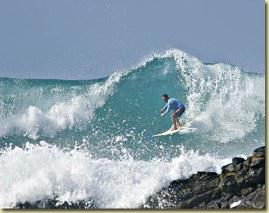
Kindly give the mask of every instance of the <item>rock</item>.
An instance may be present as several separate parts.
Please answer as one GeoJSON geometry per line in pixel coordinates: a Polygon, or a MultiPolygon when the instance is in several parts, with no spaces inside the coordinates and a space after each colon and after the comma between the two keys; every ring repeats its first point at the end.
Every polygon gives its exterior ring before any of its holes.
{"type": "Polygon", "coordinates": [[[262,157],[253,157],[252,159],[251,157],[250,163],[250,167],[259,167],[264,166],[265,162],[265,159],[262,157]]]}
{"type": "Polygon", "coordinates": [[[224,201],[220,203],[220,208],[223,209],[228,209],[229,207],[229,203],[226,201],[224,201]]]}
{"type": "Polygon", "coordinates": [[[209,209],[216,209],[220,208],[220,204],[219,206],[217,202],[209,202],[208,204],[207,202],[206,208],[209,209]]]}
{"type": "Polygon", "coordinates": [[[246,177],[248,182],[251,185],[265,184],[265,171],[264,167],[260,167],[262,168],[258,168],[254,170],[252,168],[249,173],[249,176],[246,177]]]}
{"type": "Polygon", "coordinates": [[[54,199],[42,200],[36,201],[32,203],[26,202],[22,203],[18,203],[15,208],[26,209],[44,208],[49,209],[84,209],[97,208],[92,200],[87,201],[81,200],[83,201],[79,201],[72,203],[65,202],[61,203],[58,203],[58,201],[56,197],[54,199]]]}
{"type": "Polygon", "coordinates": [[[246,196],[243,196],[243,198],[240,204],[236,207],[237,209],[244,208],[264,209],[265,209],[265,185],[264,185],[258,188],[254,191],[250,193],[246,196]]]}
{"type": "Polygon", "coordinates": [[[210,201],[210,197],[211,197],[213,192],[211,191],[209,191],[202,194],[199,194],[195,196],[194,196],[190,199],[187,201],[187,203],[186,207],[191,208],[196,207],[194,206],[199,206],[200,204],[204,202],[207,203],[210,201]]]}
{"type": "Polygon", "coordinates": [[[220,188],[216,188],[218,189],[214,189],[211,196],[211,200],[215,200],[220,198],[221,197],[221,193],[222,193],[220,188]]]}
{"type": "Polygon", "coordinates": [[[258,156],[264,156],[265,154],[265,146],[261,146],[263,147],[260,147],[256,149],[253,151],[253,155],[258,156]]]}
{"type": "Polygon", "coordinates": [[[226,175],[228,176],[224,176],[220,184],[220,186],[223,192],[231,194],[239,194],[239,187],[238,187],[236,179],[234,175],[226,175]]]}
{"type": "Polygon", "coordinates": [[[241,191],[241,195],[243,196],[247,196],[247,195],[255,190],[255,189],[250,187],[248,188],[243,188],[241,191]]]}
{"type": "Polygon", "coordinates": [[[248,157],[247,159],[236,157],[232,159],[232,163],[222,167],[222,173],[218,174],[210,172],[199,172],[184,180],[178,180],[172,181],[168,187],[165,187],[155,194],[149,197],[145,203],[140,208],[170,208],[193,209],[229,209],[231,205],[238,209],[250,208],[261,209],[265,208],[265,147],[260,147],[254,151],[252,156],[248,157]]]}
{"type": "Polygon", "coordinates": [[[236,166],[244,161],[245,159],[240,157],[236,157],[232,159],[232,163],[235,167],[236,166]]]}
{"type": "Polygon", "coordinates": [[[225,173],[233,172],[234,170],[235,169],[233,164],[229,164],[222,167],[222,172],[225,173]]]}

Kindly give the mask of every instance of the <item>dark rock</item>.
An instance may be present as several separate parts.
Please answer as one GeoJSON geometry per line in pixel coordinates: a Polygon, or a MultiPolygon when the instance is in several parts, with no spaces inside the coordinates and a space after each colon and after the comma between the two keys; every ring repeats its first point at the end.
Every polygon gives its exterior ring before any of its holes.
{"type": "Polygon", "coordinates": [[[247,176],[247,180],[250,185],[266,184],[265,183],[265,169],[264,167],[260,167],[262,168],[251,169],[249,173],[249,176],[247,176]]]}
{"type": "Polygon", "coordinates": [[[220,203],[220,208],[223,209],[228,209],[230,207],[228,202],[226,201],[224,201],[220,203]]]}
{"type": "Polygon", "coordinates": [[[192,208],[196,206],[199,206],[201,203],[205,202],[205,203],[209,202],[213,192],[211,191],[209,191],[202,194],[199,194],[194,196],[186,202],[186,206],[184,207],[192,208]]]}
{"type": "Polygon", "coordinates": [[[265,209],[265,185],[259,187],[254,191],[250,193],[246,196],[243,196],[241,203],[236,207],[237,209],[244,208],[261,209],[265,209]]]}
{"type": "Polygon", "coordinates": [[[251,157],[250,166],[251,167],[259,167],[264,166],[265,162],[265,159],[262,157],[253,157],[252,159],[251,157]]]}
{"type": "Polygon", "coordinates": [[[260,147],[256,149],[253,151],[253,155],[258,156],[264,156],[265,154],[265,146],[261,146],[263,147],[260,147]]]}
{"type": "Polygon", "coordinates": [[[140,208],[169,208],[192,209],[229,209],[234,202],[240,202],[234,208],[239,209],[250,208],[261,209],[265,208],[265,147],[262,147],[254,150],[253,155],[247,158],[246,160],[242,158],[236,157],[232,159],[232,163],[222,167],[222,173],[218,174],[210,172],[199,172],[184,180],[178,180],[172,181],[170,185],[162,189],[155,194],[149,197],[145,203],[140,208]]]}
{"type": "Polygon", "coordinates": [[[233,164],[229,164],[222,167],[222,172],[225,173],[233,172],[235,168],[233,164]]]}
{"type": "Polygon", "coordinates": [[[239,192],[239,187],[237,186],[237,182],[235,176],[233,175],[226,175],[228,176],[223,176],[223,177],[220,183],[220,186],[223,192],[229,193],[232,194],[238,194],[239,192]]]}
{"type": "Polygon", "coordinates": [[[218,189],[214,189],[211,196],[211,200],[215,200],[220,198],[222,193],[220,188],[216,188],[218,189]]]}
{"type": "Polygon", "coordinates": [[[246,196],[255,190],[256,189],[250,187],[248,188],[244,188],[241,190],[241,194],[242,196],[246,196]]]}
{"type": "Polygon", "coordinates": [[[232,163],[235,167],[236,166],[244,161],[245,159],[240,157],[236,157],[232,159],[232,163]]]}
{"type": "Polygon", "coordinates": [[[212,201],[214,202],[209,202],[206,206],[207,209],[216,209],[220,208],[220,205],[216,202],[212,201]]]}
{"type": "Polygon", "coordinates": [[[205,178],[210,177],[214,177],[218,175],[216,172],[210,172],[198,171],[197,174],[198,175],[201,177],[207,177],[205,178]]]}
{"type": "Polygon", "coordinates": [[[29,202],[19,203],[16,205],[16,208],[23,209],[34,209],[38,208],[55,209],[84,209],[97,208],[92,200],[86,201],[79,201],[72,203],[65,202],[61,203],[58,202],[56,196],[54,199],[40,200],[36,201],[32,203],[29,202]]]}

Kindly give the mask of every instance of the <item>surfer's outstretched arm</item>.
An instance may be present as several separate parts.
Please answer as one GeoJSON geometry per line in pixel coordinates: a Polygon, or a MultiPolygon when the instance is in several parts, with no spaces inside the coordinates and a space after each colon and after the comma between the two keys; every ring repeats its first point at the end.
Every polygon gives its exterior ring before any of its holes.
{"type": "Polygon", "coordinates": [[[161,114],[161,116],[165,116],[170,110],[170,104],[169,103],[167,104],[166,105],[164,109],[166,110],[161,114]]]}
{"type": "Polygon", "coordinates": [[[164,104],[166,105],[159,111],[162,113],[167,109],[168,104],[164,104]]]}

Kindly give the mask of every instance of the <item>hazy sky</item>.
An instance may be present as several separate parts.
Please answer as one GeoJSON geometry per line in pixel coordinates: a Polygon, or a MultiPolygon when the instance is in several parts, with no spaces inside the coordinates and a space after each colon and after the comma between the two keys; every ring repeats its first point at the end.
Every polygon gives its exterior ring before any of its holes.
{"type": "Polygon", "coordinates": [[[25,1],[17,0],[0,0],[0,77],[35,78],[90,79],[109,75],[113,72],[134,65],[144,58],[152,53],[171,48],[178,48],[197,57],[205,62],[220,62],[234,64],[248,71],[259,72],[264,72],[264,0],[109,0],[29,0],[25,1]]]}

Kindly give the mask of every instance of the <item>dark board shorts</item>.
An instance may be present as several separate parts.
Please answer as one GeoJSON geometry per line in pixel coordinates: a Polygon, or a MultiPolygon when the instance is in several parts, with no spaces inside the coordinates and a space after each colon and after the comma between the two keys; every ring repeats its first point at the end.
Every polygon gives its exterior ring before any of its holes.
{"type": "Polygon", "coordinates": [[[178,109],[181,109],[176,113],[177,117],[181,117],[182,115],[185,111],[185,106],[182,106],[178,109]]]}

